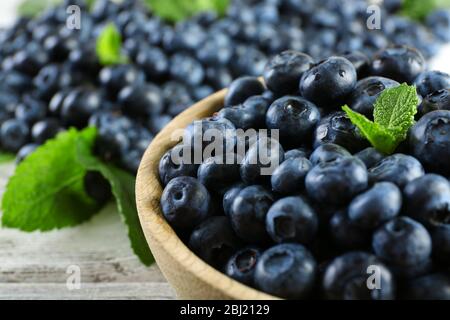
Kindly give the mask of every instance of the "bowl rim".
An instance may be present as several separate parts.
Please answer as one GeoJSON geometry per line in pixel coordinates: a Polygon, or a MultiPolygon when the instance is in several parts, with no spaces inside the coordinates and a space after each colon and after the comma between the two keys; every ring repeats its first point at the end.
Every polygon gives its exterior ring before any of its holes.
{"type": "Polygon", "coordinates": [[[223,89],[198,102],[177,116],[159,132],[145,152],[138,170],[136,182],[136,201],[140,223],[148,244],[151,250],[151,240],[156,241],[168,255],[182,266],[187,271],[203,282],[231,299],[262,300],[278,299],[278,298],[247,286],[227,276],[209,265],[192,252],[181,240],[163,217],[160,207],[160,200],[163,189],[159,180],[158,167],[161,156],[178,142],[170,139],[173,132],[178,129],[183,129],[194,120],[201,119],[211,115],[222,108],[227,89],[223,89]],[[147,188],[153,184],[156,188],[147,188]]]}

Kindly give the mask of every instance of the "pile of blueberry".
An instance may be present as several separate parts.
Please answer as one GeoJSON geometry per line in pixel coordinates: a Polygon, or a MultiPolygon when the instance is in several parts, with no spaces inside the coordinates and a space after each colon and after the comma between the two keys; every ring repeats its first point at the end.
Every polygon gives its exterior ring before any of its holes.
{"type": "Polygon", "coordinates": [[[430,17],[427,27],[395,15],[401,1],[386,1],[383,8],[381,30],[368,30],[366,26],[368,3],[364,0],[266,0],[262,1],[246,0],[232,1],[225,17],[218,17],[212,12],[202,13],[188,20],[173,25],[152,14],[139,0],[124,0],[119,2],[96,0],[93,9],[89,11],[84,0],[65,0],[62,4],[51,9],[34,19],[20,18],[11,28],[0,30],[0,135],[1,149],[16,153],[20,161],[48,139],[68,127],[82,128],[90,124],[98,127],[100,135],[97,151],[105,159],[116,163],[132,172],[136,171],[142,155],[154,135],[175,116],[193,103],[217,90],[228,86],[234,78],[244,75],[259,76],[270,56],[287,49],[301,50],[318,59],[337,53],[360,50],[363,54],[345,55],[352,61],[364,67],[368,61],[364,54],[370,54],[390,43],[407,44],[418,47],[427,58],[436,53],[441,41],[448,41],[450,14],[444,10],[434,13],[436,17],[430,17]],[[130,62],[106,67],[100,65],[95,52],[95,41],[104,26],[111,22],[115,23],[123,37],[123,49],[130,62]],[[81,8],[81,30],[71,30],[66,27],[67,6],[74,4],[81,8]]]}
{"type": "MultiPolygon", "coordinates": [[[[295,51],[285,51],[271,59],[264,69],[265,86],[255,77],[242,77],[232,83],[226,96],[223,109],[209,118],[196,121],[187,128],[184,140],[162,157],[159,166],[160,179],[164,189],[161,200],[162,214],[192,251],[209,264],[244,284],[283,298],[370,299],[450,299],[450,134],[450,74],[426,70],[424,57],[415,49],[403,46],[394,46],[380,51],[367,61],[333,56],[317,63],[308,55],[295,51]],[[384,155],[370,146],[340,107],[345,104],[371,118],[375,101],[385,89],[397,86],[402,82],[416,85],[419,98],[417,121],[410,129],[408,137],[392,155],[384,155]],[[261,174],[268,162],[253,161],[259,138],[250,143],[243,159],[232,163],[223,161],[225,155],[218,153],[196,165],[194,161],[174,162],[173,156],[191,149],[202,152],[206,146],[191,144],[192,128],[197,124],[224,132],[223,141],[229,154],[237,142],[226,130],[249,129],[279,129],[280,145],[277,155],[280,164],[271,175],[261,174]]],[[[349,57],[360,57],[359,53],[349,57]]]]}

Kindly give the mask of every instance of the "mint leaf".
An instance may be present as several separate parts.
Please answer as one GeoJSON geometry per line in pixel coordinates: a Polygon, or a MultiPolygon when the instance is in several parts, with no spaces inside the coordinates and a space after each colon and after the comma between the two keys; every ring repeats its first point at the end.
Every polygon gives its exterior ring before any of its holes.
{"type": "Polygon", "coordinates": [[[353,124],[357,126],[364,136],[372,145],[375,148],[382,153],[389,154],[393,153],[400,143],[406,139],[408,130],[414,123],[414,116],[417,112],[417,106],[419,102],[415,86],[409,86],[405,83],[397,87],[387,89],[382,92],[376,101],[374,107],[374,121],[369,120],[364,116],[352,110],[345,104],[342,108],[347,114],[353,124]]]}
{"type": "Polygon", "coordinates": [[[215,12],[219,15],[225,14],[229,4],[229,0],[159,0],[145,0],[145,2],[152,11],[157,15],[172,22],[178,22],[190,17],[198,13],[206,11],[211,11],[215,12]]]}
{"type": "Polygon", "coordinates": [[[400,141],[398,141],[395,133],[395,129],[391,130],[387,129],[379,124],[375,123],[368,119],[363,115],[354,111],[346,105],[341,108],[346,112],[352,123],[356,125],[362,134],[372,145],[375,148],[379,151],[385,154],[390,154],[394,152],[400,141]]]}
{"type": "Polygon", "coordinates": [[[113,23],[108,23],[103,29],[98,37],[96,41],[96,52],[100,62],[103,65],[112,65],[117,64],[124,63],[128,60],[122,53],[122,41],[121,36],[117,28],[113,23]]]}
{"type": "Polygon", "coordinates": [[[11,162],[15,160],[16,156],[12,153],[1,151],[0,152],[0,164],[3,163],[11,162]]]}
{"type": "Polygon", "coordinates": [[[402,15],[406,16],[414,20],[423,21],[429,14],[438,9],[450,8],[450,0],[404,0],[403,2],[401,11],[402,15]]]}
{"type": "Polygon", "coordinates": [[[112,192],[116,200],[117,204],[118,210],[122,217],[128,228],[128,234],[131,244],[132,249],[144,265],[150,266],[154,261],[154,259],[149,248],[140,224],[137,211],[135,197],[135,178],[128,173],[111,165],[104,164],[91,154],[86,152],[84,143],[79,145],[78,160],[87,170],[98,171],[110,182],[112,192]]]}
{"type": "Polygon", "coordinates": [[[383,91],[376,101],[374,108],[374,121],[384,127],[390,129],[396,130],[401,139],[404,140],[410,127],[415,123],[414,117],[417,112],[417,107],[419,103],[416,88],[415,86],[410,86],[405,83],[397,87],[387,89],[383,91]]]}
{"type": "Polygon", "coordinates": [[[62,0],[25,0],[21,2],[17,8],[18,13],[20,16],[29,17],[35,17],[42,13],[44,11],[62,2],[62,0]]]}
{"type": "Polygon", "coordinates": [[[94,143],[96,135],[96,128],[88,128],[82,131],[71,129],[58,135],[55,139],[50,140],[27,157],[16,169],[15,173],[10,179],[6,187],[2,202],[3,217],[2,222],[5,227],[17,228],[26,231],[39,230],[43,231],[80,224],[93,216],[100,208],[98,204],[85,193],[83,181],[86,170],[77,160],[78,145],[83,145],[85,150],[90,150],[94,143]]]}

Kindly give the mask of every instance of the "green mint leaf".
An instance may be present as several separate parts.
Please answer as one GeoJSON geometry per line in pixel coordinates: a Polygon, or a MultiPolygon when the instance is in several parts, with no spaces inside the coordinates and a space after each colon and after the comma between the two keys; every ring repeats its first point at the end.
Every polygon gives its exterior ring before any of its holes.
{"type": "Polygon", "coordinates": [[[410,127],[415,123],[414,117],[417,112],[417,107],[419,102],[415,86],[409,86],[406,84],[402,84],[402,85],[384,90],[378,98],[374,106],[374,122],[388,129],[393,129],[398,137],[398,139],[404,140],[410,127]]]}
{"type": "Polygon", "coordinates": [[[385,154],[390,154],[394,152],[400,142],[397,137],[397,133],[398,129],[392,128],[393,129],[388,129],[368,119],[363,115],[356,112],[351,109],[346,105],[341,108],[346,112],[352,123],[356,125],[362,134],[372,145],[375,148],[379,151],[385,154]]]}
{"type": "Polygon", "coordinates": [[[21,2],[17,8],[17,11],[20,16],[29,17],[35,17],[42,13],[44,11],[62,2],[62,0],[25,0],[21,2]]]}
{"type": "Polygon", "coordinates": [[[2,221],[3,226],[28,231],[40,230],[45,231],[79,224],[91,218],[100,208],[98,204],[85,193],[84,186],[84,176],[86,172],[85,168],[77,161],[78,145],[83,145],[85,152],[90,152],[94,143],[96,135],[96,128],[88,128],[82,131],[71,129],[58,135],[55,139],[50,140],[39,148],[18,165],[13,176],[9,179],[2,201],[2,208],[3,212],[2,221]]]}
{"type": "Polygon", "coordinates": [[[450,8],[450,0],[404,0],[402,6],[401,12],[403,15],[415,20],[421,21],[425,20],[428,15],[437,9],[450,8]]]}
{"type": "Polygon", "coordinates": [[[0,164],[2,163],[6,163],[14,161],[16,157],[15,156],[13,153],[6,152],[2,151],[0,151],[0,164]]]}
{"type": "Polygon", "coordinates": [[[178,22],[190,17],[198,13],[208,11],[213,11],[220,15],[225,14],[229,4],[230,0],[145,0],[145,2],[151,10],[151,11],[162,18],[172,22],[178,22]]]}
{"type": "Polygon", "coordinates": [[[154,263],[154,259],[149,248],[140,224],[136,206],[135,195],[135,177],[126,172],[111,165],[104,164],[95,157],[88,153],[83,151],[85,145],[80,145],[80,151],[78,157],[79,162],[88,170],[100,172],[110,183],[112,192],[116,200],[117,204],[118,210],[122,217],[128,228],[128,234],[131,244],[132,249],[144,265],[148,266],[154,263]]]}
{"type": "Polygon", "coordinates": [[[121,36],[117,28],[113,23],[108,23],[103,29],[98,37],[96,41],[96,52],[100,62],[103,65],[112,65],[117,64],[124,63],[128,60],[122,53],[122,41],[121,36]]]}

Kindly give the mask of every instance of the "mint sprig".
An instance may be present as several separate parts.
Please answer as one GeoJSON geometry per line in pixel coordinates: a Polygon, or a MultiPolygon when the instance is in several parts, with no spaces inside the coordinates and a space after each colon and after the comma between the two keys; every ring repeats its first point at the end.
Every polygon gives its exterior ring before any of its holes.
{"type": "Polygon", "coordinates": [[[450,0],[404,0],[402,6],[401,11],[402,15],[406,16],[414,20],[423,21],[429,14],[438,9],[450,8],[450,0]]]}
{"type": "Polygon", "coordinates": [[[225,14],[229,4],[230,0],[144,0],[152,12],[153,12],[160,17],[172,22],[178,22],[195,15],[195,14],[206,11],[211,11],[215,12],[219,15],[225,14]]]}
{"type": "Polygon", "coordinates": [[[406,139],[408,130],[414,123],[414,116],[417,112],[417,106],[419,102],[415,86],[409,86],[405,83],[397,87],[384,90],[378,98],[374,106],[374,121],[370,120],[363,115],[352,110],[346,105],[342,107],[350,119],[352,123],[356,125],[364,137],[379,151],[385,154],[389,154],[393,153],[400,143],[406,139]]]}
{"type": "Polygon", "coordinates": [[[17,167],[15,172],[8,182],[2,201],[3,216],[2,221],[3,226],[28,231],[40,230],[44,231],[77,225],[89,219],[100,210],[101,206],[88,196],[84,189],[84,177],[88,171],[98,171],[110,182],[112,192],[116,200],[118,209],[128,227],[128,233],[133,251],[146,266],[154,262],[139,222],[135,201],[135,178],[128,173],[111,165],[105,164],[93,155],[92,151],[98,130],[92,127],[79,131],[72,129],[60,134],[54,139],[50,140],[30,155],[17,167]]]}
{"type": "Polygon", "coordinates": [[[97,56],[99,60],[102,65],[111,65],[123,63],[126,63],[128,59],[122,52],[122,39],[120,33],[117,28],[113,23],[108,23],[102,30],[96,41],[96,50],[97,56]]]}
{"type": "Polygon", "coordinates": [[[25,231],[33,231],[38,230],[45,231],[79,224],[91,218],[100,208],[98,204],[85,193],[83,180],[86,170],[76,159],[77,150],[76,146],[80,143],[84,144],[87,148],[91,148],[95,140],[96,133],[95,129],[87,129],[81,132],[72,129],[58,135],[57,138],[49,141],[27,157],[16,169],[15,173],[9,180],[2,201],[2,208],[3,212],[2,221],[3,226],[19,229],[25,231]]]}

